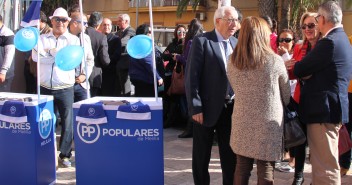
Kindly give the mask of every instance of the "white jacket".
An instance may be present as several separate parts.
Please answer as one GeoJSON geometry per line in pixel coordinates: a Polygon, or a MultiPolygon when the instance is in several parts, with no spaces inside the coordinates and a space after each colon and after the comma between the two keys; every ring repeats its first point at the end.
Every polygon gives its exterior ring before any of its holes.
{"type": "MultiPolygon", "coordinates": [[[[80,45],[80,41],[78,37],[69,33],[68,30],[66,32],[57,38],[53,35],[52,31],[47,34],[40,35],[40,38],[38,43],[40,56],[40,85],[45,88],[53,90],[57,90],[66,88],[74,86],[75,81],[75,69],[68,71],[64,71],[59,68],[55,63],[55,56],[58,51],[66,46],[71,45],[80,45]],[[45,52],[49,50],[51,52],[45,52]]],[[[33,61],[38,61],[37,55],[36,48],[32,50],[32,55],[33,61]]]]}
{"type": "Polygon", "coordinates": [[[14,33],[8,28],[4,25],[0,28],[0,38],[1,36],[0,42],[1,40],[0,46],[4,47],[2,49],[1,47],[0,53],[1,51],[0,58],[0,73],[2,74],[6,74],[6,78],[9,78],[14,76],[14,66],[12,65],[15,53],[14,38],[14,33]]]}
{"type": "Polygon", "coordinates": [[[94,57],[91,44],[91,40],[89,36],[88,35],[84,33],[84,45],[85,61],[82,61],[81,66],[81,74],[85,74],[86,76],[86,81],[80,84],[83,88],[88,89],[86,88],[90,89],[89,80],[88,80],[92,72],[94,64],[94,57]],[[86,70],[85,66],[85,62],[87,65],[87,75],[85,71],[86,70]],[[88,83],[88,87],[87,85],[88,83]]]}

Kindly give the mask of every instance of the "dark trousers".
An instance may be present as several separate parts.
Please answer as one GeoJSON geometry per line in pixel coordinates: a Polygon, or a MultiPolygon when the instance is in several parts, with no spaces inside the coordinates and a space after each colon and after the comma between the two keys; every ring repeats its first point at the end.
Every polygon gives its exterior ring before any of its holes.
{"type": "Polygon", "coordinates": [[[214,130],[217,133],[219,150],[221,167],[222,169],[223,185],[232,185],[233,183],[235,169],[236,163],[236,157],[231,148],[229,144],[231,131],[231,117],[233,109],[233,104],[229,104],[224,107],[217,123],[212,127],[207,127],[197,123],[194,124],[193,135],[193,143],[192,166],[193,176],[195,185],[210,185],[210,177],[208,169],[210,160],[213,141],[214,135],[214,130]]]}
{"type": "Polygon", "coordinates": [[[80,84],[75,84],[74,87],[74,102],[76,102],[87,99],[87,90],[83,88],[80,84]]]}
{"type": "MultiPolygon", "coordinates": [[[[295,159],[295,170],[294,177],[297,178],[303,177],[304,166],[306,157],[306,151],[307,141],[302,144],[295,147],[289,149],[290,153],[290,157],[296,158],[295,159]]],[[[301,127],[305,134],[306,135],[307,135],[307,131],[306,124],[302,124],[301,127]]]]}
{"type": "Polygon", "coordinates": [[[154,97],[155,95],[154,84],[150,84],[139,80],[131,80],[133,85],[135,86],[135,97],[154,97]]]}
{"type": "Polygon", "coordinates": [[[102,91],[102,96],[108,96],[112,97],[116,95],[115,91],[116,89],[115,84],[116,86],[116,67],[114,66],[110,66],[110,65],[107,67],[102,69],[102,83],[101,87],[102,91]]]}
{"type": "MultiPolygon", "coordinates": [[[[235,173],[235,178],[238,179],[236,178],[246,179],[247,183],[242,180],[241,184],[237,184],[235,185],[248,184],[249,177],[251,176],[251,172],[253,168],[253,165],[254,159],[239,155],[237,155],[237,161],[235,173]]],[[[275,162],[273,161],[269,161],[257,160],[257,170],[258,182],[273,182],[274,180],[274,170],[275,162]]]]}
{"type": "MultiPolygon", "coordinates": [[[[349,169],[351,164],[351,150],[349,150],[349,151],[343,154],[339,157],[339,162],[340,166],[346,169],[349,169]]],[[[348,123],[345,125],[349,134],[351,139],[352,125],[352,93],[348,93],[349,105],[349,123],[348,123]]]]}
{"type": "Polygon", "coordinates": [[[73,139],[73,109],[72,105],[74,100],[74,87],[65,88],[65,89],[56,90],[52,90],[41,87],[41,93],[45,95],[53,95],[54,99],[54,105],[58,110],[60,115],[62,128],[61,130],[60,147],[60,152],[61,152],[60,156],[70,158],[71,156],[72,145],[73,139]]]}
{"type": "Polygon", "coordinates": [[[117,69],[117,74],[116,85],[115,85],[117,96],[129,97],[131,94],[131,83],[130,78],[128,74],[128,69],[117,69]]]}

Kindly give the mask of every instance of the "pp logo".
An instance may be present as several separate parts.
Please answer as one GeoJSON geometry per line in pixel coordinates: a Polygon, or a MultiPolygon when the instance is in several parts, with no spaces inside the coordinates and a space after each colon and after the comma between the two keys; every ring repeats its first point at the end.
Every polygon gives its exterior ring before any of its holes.
{"type": "Polygon", "coordinates": [[[90,144],[94,143],[99,139],[100,133],[100,129],[99,125],[95,124],[90,124],[80,123],[80,121],[77,125],[77,133],[80,139],[84,142],[88,144],[90,144]]]}
{"type": "Polygon", "coordinates": [[[88,111],[89,116],[94,116],[95,113],[95,109],[93,108],[89,108],[88,111]]]}
{"type": "Polygon", "coordinates": [[[48,138],[50,134],[52,129],[53,121],[52,116],[49,110],[45,109],[41,112],[40,116],[38,126],[39,133],[42,139],[44,139],[48,138]]]}
{"type": "Polygon", "coordinates": [[[25,30],[22,32],[22,36],[27,39],[31,39],[35,37],[33,36],[35,36],[33,31],[31,30],[25,30]]]}
{"type": "Polygon", "coordinates": [[[132,112],[133,111],[137,111],[138,109],[138,105],[131,105],[132,112]]]}
{"type": "Polygon", "coordinates": [[[15,106],[11,106],[10,108],[10,112],[11,114],[15,114],[16,112],[16,107],[15,106]]]}

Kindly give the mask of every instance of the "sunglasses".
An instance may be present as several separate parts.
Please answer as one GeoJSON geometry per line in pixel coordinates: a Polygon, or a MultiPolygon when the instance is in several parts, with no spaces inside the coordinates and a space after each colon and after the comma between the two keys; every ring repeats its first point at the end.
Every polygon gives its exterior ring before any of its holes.
{"type": "MultiPolygon", "coordinates": [[[[88,23],[87,22],[83,22],[83,25],[86,27],[88,27],[88,23]]],[[[81,24],[82,22],[83,21],[76,20],[77,23],[81,24]]]]}
{"type": "Polygon", "coordinates": [[[301,27],[302,30],[305,30],[306,28],[310,29],[314,29],[316,26],[316,24],[314,23],[309,23],[307,24],[303,24],[301,27]]]}
{"type": "Polygon", "coordinates": [[[182,32],[182,34],[186,34],[186,31],[177,31],[177,33],[179,36],[182,32]]]}
{"type": "Polygon", "coordinates": [[[53,20],[58,23],[59,22],[60,22],[64,23],[68,21],[68,20],[69,19],[65,18],[54,17],[53,20]]]}
{"type": "Polygon", "coordinates": [[[279,40],[279,43],[286,42],[284,43],[289,43],[294,39],[290,38],[279,38],[278,42],[279,40]]]}

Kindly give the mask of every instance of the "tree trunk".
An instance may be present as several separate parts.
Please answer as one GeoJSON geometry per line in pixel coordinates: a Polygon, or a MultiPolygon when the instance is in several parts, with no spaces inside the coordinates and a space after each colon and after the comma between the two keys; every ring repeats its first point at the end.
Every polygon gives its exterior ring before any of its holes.
{"type": "Polygon", "coordinates": [[[280,30],[279,32],[283,29],[290,28],[290,22],[291,16],[290,18],[291,10],[291,0],[281,0],[281,18],[278,30],[280,30]]]}
{"type": "Polygon", "coordinates": [[[258,0],[258,4],[259,16],[268,16],[273,19],[278,20],[277,13],[277,9],[276,0],[258,0]]]}

